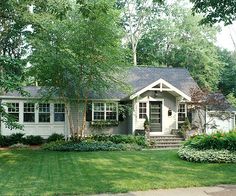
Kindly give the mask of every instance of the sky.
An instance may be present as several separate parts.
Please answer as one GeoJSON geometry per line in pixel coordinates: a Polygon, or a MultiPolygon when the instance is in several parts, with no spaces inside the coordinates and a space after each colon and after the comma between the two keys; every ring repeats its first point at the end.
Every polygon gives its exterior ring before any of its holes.
{"type": "Polygon", "coordinates": [[[235,48],[232,40],[231,37],[231,35],[233,39],[236,44],[236,20],[232,25],[224,26],[222,24],[222,30],[219,34],[218,32],[217,39],[217,45],[223,48],[225,48],[232,51],[235,50],[236,50],[236,48],[235,48]]]}

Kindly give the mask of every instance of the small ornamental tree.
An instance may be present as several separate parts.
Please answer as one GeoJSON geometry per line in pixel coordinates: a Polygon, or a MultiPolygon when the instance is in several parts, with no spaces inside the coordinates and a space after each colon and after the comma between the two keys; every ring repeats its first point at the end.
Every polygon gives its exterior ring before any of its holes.
{"type": "Polygon", "coordinates": [[[190,104],[189,102],[189,107],[192,112],[194,111],[196,115],[196,119],[192,123],[192,127],[199,129],[200,132],[205,133],[207,125],[208,126],[214,126],[213,121],[214,117],[217,117],[223,119],[221,120],[226,120],[227,118],[231,118],[231,116],[229,112],[226,111],[230,108],[230,105],[222,93],[210,93],[206,90],[202,90],[198,88],[194,88],[190,90],[191,92],[191,96],[192,100],[190,104]],[[215,111],[209,115],[210,119],[206,122],[206,116],[205,116],[208,111],[215,111]]]}

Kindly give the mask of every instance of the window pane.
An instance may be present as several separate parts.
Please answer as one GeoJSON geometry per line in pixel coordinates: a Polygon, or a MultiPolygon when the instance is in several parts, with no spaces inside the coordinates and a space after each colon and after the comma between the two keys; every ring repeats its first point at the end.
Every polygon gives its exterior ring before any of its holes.
{"type": "Polygon", "coordinates": [[[139,118],[142,119],[146,118],[146,114],[147,110],[146,107],[146,103],[141,103],[143,102],[139,103],[139,118]]]}
{"type": "Polygon", "coordinates": [[[57,122],[64,122],[65,120],[65,114],[63,113],[55,113],[54,116],[54,121],[57,122]]]}
{"type": "Polygon", "coordinates": [[[9,103],[7,104],[8,108],[8,112],[11,117],[16,121],[19,121],[19,103],[9,103]]]}
{"type": "Polygon", "coordinates": [[[106,119],[109,120],[116,120],[117,115],[116,114],[118,113],[114,112],[106,112],[106,119]]]}
{"type": "Polygon", "coordinates": [[[39,122],[50,122],[50,113],[39,113],[39,122]]]}
{"type": "Polygon", "coordinates": [[[104,112],[94,112],[94,120],[104,120],[104,112]]]}
{"type": "Polygon", "coordinates": [[[63,104],[54,104],[54,121],[57,122],[64,122],[65,120],[65,105],[63,104]]]}
{"type": "Polygon", "coordinates": [[[39,104],[39,112],[44,112],[42,113],[50,112],[50,104],[41,104],[43,103],[39,104]]]}
{"type": "Polygon", "coordinates": [[[33,113],[24,113],[24,122],[35,122],[35,114],[33,113]]]}

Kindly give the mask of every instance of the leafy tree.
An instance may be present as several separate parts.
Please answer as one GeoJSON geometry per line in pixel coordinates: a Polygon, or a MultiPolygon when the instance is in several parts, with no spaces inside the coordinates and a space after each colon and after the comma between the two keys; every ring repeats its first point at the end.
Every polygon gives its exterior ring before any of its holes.
{"type": "Polygon", "coordinates": [[[180,67],[184,67],[188,69],[193,77],[198,83],[202,87],[212,90],[216,90],[219,81],[220,71],[222,67],[222,62],[218,59],[217,52],[214,42],[216,38],[217,28],[206,26],[199,26],[198,23],[202,17],[198,16],[192,16],[190,8],[186,8],[179,3],[177,3],[172,5],[166,12],[162,13],[162,17],[152,23],[152,29],[140,40],[138,48],[138,63],[145,65],[167,66],[180,67]]]}
{"type": "Polygon", "coordinates": [[[125,41],[131,46],[132,52],[133,63],[135,67],[137,64],[137,47],[139,43],[139,41],[142,37],[144,35],[150,30],[151,26],[151,21],[156,20],[160,15],[163,9],[165,9],[165,6],[160,4],[163,1],[159,0],[118,0],[118,7],[122,8],[122,13],[123,25],[126,32],[125,41]]]}
{"type": "Polygon", "coordinates": [[[204,18],[203,18],[201,22],[204,23],[209,23],[213,24],[219,22],[223,22],[227,25],[232,23],[236,18],[236,1],[234,0],[189,0],[194,4],[193,9],[193,11],[197,13],[203,13],[204,18]]]}
{"type": "Polygon", "coordinates": [[[58,94],[66,104],[66,110],[69,120],[71,134],[74,136],[83,136],[85,127],[86,117],[86,109],[89,95],[93,92],[99,93],[103,95],[113,87],[114,93],[117,89],[116,88],[122,78],[119,79],[116,77],[118,72],[126,68],[125,60],[124,56],[125,52],[121,46],[121,38],[123,34],[119,26],[119,13],[114,5],[114,1],[106,0],[93,1],[88,0],[76,3],[68,1],[69,3],[57,5],[57,7],[69,6],[60,17],[51,11],[46,10],[41,10],[32,14],[33,26],[36,30],[32,36],[31,42],[33,52],[31,56],[32,69],[32,73],[38,81],[40,85],[48,87],[50,91],[48,95],[58,94]],[[73,120],[70,109],[73,103],[81,104],[83,116],[78,116],[77,121],[83,121],[83,125],[79,128],[73,120]]]}
{"type": "Polygon", "coordinates": [[[219,85],[219,89],[221,90],[224,95],[228,95],[228,94],[232,93],[232,95],[236,96],[236,84],[235,80],[236,76],[236,53],[225,50],[223,50],[219,49],[218,53],[221,60],[224,64],[224,68],[222,72],[220,81],[219,85]]]}
{"type": "MultiPolygon", "coordinates": [[[[25,62],[22,58],[27,52],[27,45],[24,39],[27,33],[27,24],[26,16],[28,12],[28,6],[27,8],[28,1],[26,0],[21,1],[13,0],[6,0],[0,2],[0,95],[16,90],[22,93],[21,85],[24,78],[23,77],[25,62]]],[[[2,117],[1,120],[5,122],[5,124],[11,128],[21,128],[21,126],[15,122],[13,118],[5,112],[3,105],[1,105],[0,109],[0,113],[2,117]]]]}

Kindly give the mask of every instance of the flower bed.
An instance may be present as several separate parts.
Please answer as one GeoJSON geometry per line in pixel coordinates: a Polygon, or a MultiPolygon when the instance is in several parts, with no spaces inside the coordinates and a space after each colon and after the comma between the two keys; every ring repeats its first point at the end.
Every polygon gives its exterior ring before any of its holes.
{"type": "Polygon", "coordinates": [[[234,152],[227,150],[217,150],[213,149],[205,150],[199,150],[186,146],[179,149],[178,154],[180,158],[191,162],[201,162],[220,163],[236,163],[236,152],[234,152]]]}

